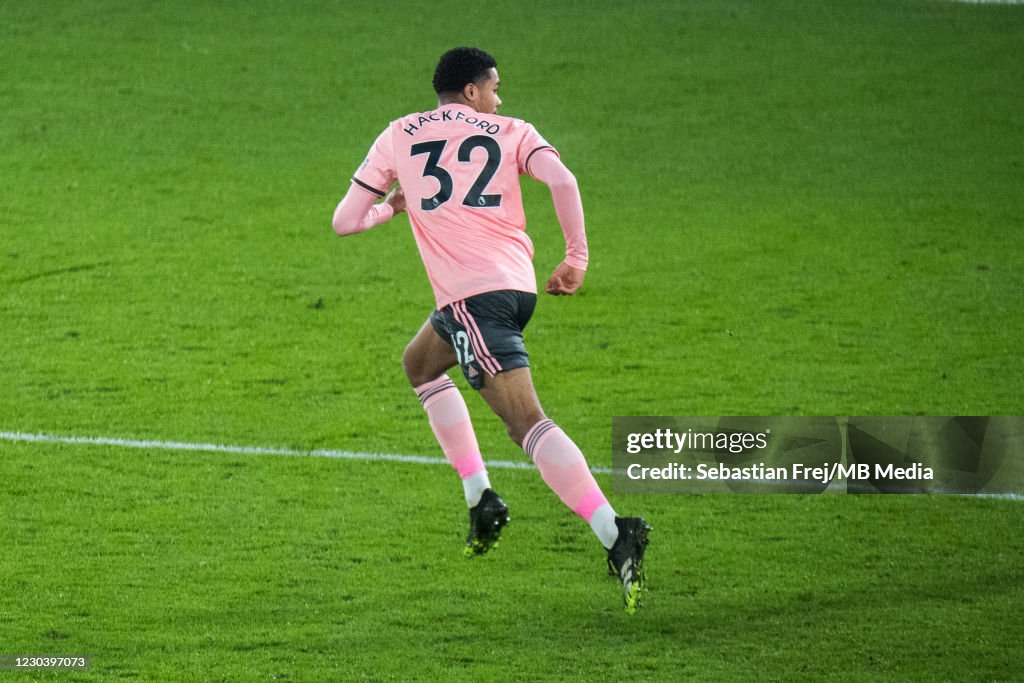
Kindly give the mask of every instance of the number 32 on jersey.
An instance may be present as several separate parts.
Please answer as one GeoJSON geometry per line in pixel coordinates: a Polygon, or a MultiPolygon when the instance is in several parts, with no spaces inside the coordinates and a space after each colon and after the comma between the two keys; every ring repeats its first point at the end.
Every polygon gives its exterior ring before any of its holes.
{"type": "MultiPolygon", "coordinates": [[[[465,139],[459,147],[457,155],[459,163],[470,163],[473,150],[481,146],[487,153],[486,161],[475,181],[466,193],[461,203],[465,206],[475,208],[489,208],[501,206],[501,194],[485,194],[484,192],[499,166],[501,159],[501,150],[497,141],[488,136],[476,135],[465,139]]],[[[455,189],[453,179],[449,172],[437,164],[449,140],[436,140],[417,143],[411,146],[411,156],[427,154],[423,177],[434,177],[439,183],[439,191],[430,198],[420,198],[420,208],[424,211],[433,211],[450,200],[455,189]]]]}

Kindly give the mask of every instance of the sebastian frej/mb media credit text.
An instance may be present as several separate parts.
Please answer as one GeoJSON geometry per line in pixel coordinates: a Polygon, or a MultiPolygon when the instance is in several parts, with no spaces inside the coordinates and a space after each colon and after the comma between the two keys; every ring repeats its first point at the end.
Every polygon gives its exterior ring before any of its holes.
{"type": "Polygon", "coordinates": [[[1024,494],[1024,467],[1020,447],[1024,440],[1024,418],[1000,416],[880,416],[854,417],[792,416],[613,417],[613,483],[615,490],[625,493],[924,493],[1015,495],[1024,494]]]}

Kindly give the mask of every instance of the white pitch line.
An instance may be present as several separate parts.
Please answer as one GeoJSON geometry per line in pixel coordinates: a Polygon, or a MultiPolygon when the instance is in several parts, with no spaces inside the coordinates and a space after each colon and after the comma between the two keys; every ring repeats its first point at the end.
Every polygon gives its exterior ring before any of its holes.
{"type": "MultiPolygon", "coordinates": [[[[286,448],[153,440],[139,440],[110,437],[89,437],[0,431],[0,441],[38,443],[107,446],[133,449],[220,453],[247,455],[307,456],[378,462],[383,461],[427,465],[448,465],[446,460],[438,457],[362,452],[332,449],[321,449],[303,450],[286,448]]],[[[489,468],[522,470],[535,468],[532,463],[500,460],[488,460],[484,462],[489,468]]],[[[952,494],[1024,502],[1024,495],[1013,493],[978,493],[974,494],[952,494]]],[[[594,474],[615,474],[612,468],[589,467],[594,474]]]]}
{"type": "MultiPolygon", "coordinates": [[[[448,465],[444,458],[424,456],[361,452],[331,449],[320,449],[302,450],[285,448],[154,440],[139,440],[109,437],[66,436],[47,434],[0,431],[0,441],[37,443],[106,446],[134,449],[221,453],[247,455],[311,456],[366,461],[384,461],[428,465],[448,465]]],[[[533,463],[496,460],[486,460],[488,468],[503,469],[534,469],[533,463]]],[[[594,473],[609,474],[612,470],[607,468],[590,468],[594,473]]]]}

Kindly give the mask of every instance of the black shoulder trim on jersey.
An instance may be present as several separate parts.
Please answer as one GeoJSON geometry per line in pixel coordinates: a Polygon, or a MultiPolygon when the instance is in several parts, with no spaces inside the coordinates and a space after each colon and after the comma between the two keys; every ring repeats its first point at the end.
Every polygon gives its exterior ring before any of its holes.
{"type": "Polygon", "coordinates": [[[526,160],[524,166],[529,173],[529,164],[534,154],[538,152],[546,149],[550,149],[553,151],[555,151],[553,147],[548,145],[539,147],[531,151],[526,160]]]}
{"type": "Polygon", "coordinates": [[[382,198],[386,196],[386,192],[376,189],[354,177],[353,176],[352,181],[361,187],[382,198]]]}

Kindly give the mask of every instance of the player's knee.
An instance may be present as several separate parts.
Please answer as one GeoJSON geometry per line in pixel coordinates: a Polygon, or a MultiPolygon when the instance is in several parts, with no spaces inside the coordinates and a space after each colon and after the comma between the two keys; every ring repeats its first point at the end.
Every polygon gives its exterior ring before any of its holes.
{"type": "Polygon", "coordinates": [[[414,388],[434,379],[433,377],[426,377],[420,362],[418,362],[417,355],[412,349],[412,343],[410,343],[403,352],[402,361],[403,369],[410,383],[414,388]]]}

